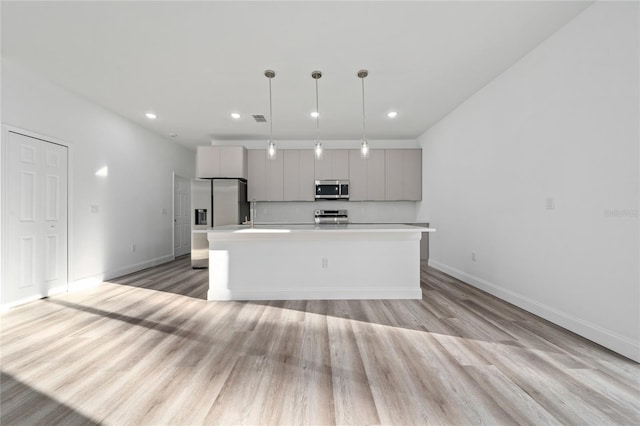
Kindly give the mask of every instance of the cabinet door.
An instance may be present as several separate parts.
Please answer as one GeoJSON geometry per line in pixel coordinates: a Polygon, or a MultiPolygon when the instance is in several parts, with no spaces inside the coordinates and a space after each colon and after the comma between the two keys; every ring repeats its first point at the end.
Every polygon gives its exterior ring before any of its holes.
{"type": "Polygon", "coordinates": [[[332,156],[331,169],[333,177],[329,179],[337,179],[344,180],[349,179],[349,150],[332,150],[332,156]]]}
{"type": "Polygon", "coordinates": [[[315,180],[344,180],[349,179],[349,150],[339,150],[334,149],[330,150],[324,150],[322,160],[315,160],[315,180]]]}
{"type": "Polygon", "coordinates": [[[265,159],[266,169],[266,176],[265,180],[266,186],[266,201],[283,201],[284,197],[284,186],[283,188],[284,180],[283,155],[279,155],[274,159],[265,159]]]}
{"type": "Polygon", "coordinates": [[[284,172],[284,181],[283,185],[284,201],[313,201],[315,196],[314,173],[314,155],[313,150],[283,150],[284,172]]]}
{"type": "Polygon", "coordinates": [[[315,159],[313,150],[299,150],[299,177],[298,181],[299,185],[299,200],[304,201],[315,201],[315,185],[314,181],[315,171],[314,166],[315,159]]]}
{"type": "Polygon", "coordinates": [[[220,152],[217,146],[197,146],[196,165],[196,178],[208,178],[219,177],[220,171],[220,152]]]}
{"type": "Polygon", "coordinates": [[[404,150],[403,169],[404,174],[403,179],[403,200],[409,200],[418,201],[422,199],[422,150],[418,149],[410,149],[404,150]]]}
{"type": "Polygon", "coordinates": [[[403,200],[403,179],[404,175],[403,166],[403,150],[399,149],[389,149],[385,151],[385,200],[403,200]]]}
{"type": "Polygon", "coordinates": [[[241,146],[220,146],[219,149],[220,155],[219,153],[220,170],[219,177],[232,178],[247,178],[247,172],[246,168],[247,162],[246,158],[247,154],[245,148],[241,146]]]}
{"type": "Polygon", "coordinates": [[[247,156],[248,168],[248,196],[247,194],[248,201],[264,201],[267,199],[266,188],[266,150],[248,150],[247,156]]]}
{"type": "MultiPolygon", "coordinates": [[[[385,168],[385,150],[371,150],[369,160],[361,160],[366,163],[367,171],[367,177],[366,188],[367,192],[366,199],[375,201],[380,200],[385,200],[385,168]]],[[[355,150],[358,154],[359,157],[359,150],[355,150]]]]}
{"type": "Polygon", "coordinates": [[[284,178],[283,187],[283,197],[284,201],[295,201],[299,200],[300,192],[300,184],[299,180],[300,170],[300,150],[285,150],[281,151],[283,159],[283,174],[284,178]]]}
{"type": "Polygon", "coordinates": [[[368,180],[367,176],[368,172],[367,167],[367,160],[361,158],[360,154],[360,150],[349,150],[349,161],[350,201],[363,201],[368,199],[367,194],[368,180]]]}
{"type": "Polygon", "coordinates": [[[323,153],[323,157],[320,161],[314,158],[314,172],[315,180],[338,179],[332,175],[332,168],[333,150],[327,150],[325,149],[323,153]]]}

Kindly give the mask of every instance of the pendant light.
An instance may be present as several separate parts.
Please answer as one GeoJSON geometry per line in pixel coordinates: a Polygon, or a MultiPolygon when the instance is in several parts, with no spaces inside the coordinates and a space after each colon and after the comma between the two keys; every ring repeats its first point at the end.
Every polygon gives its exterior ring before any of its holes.
{"type": "Polygon", "coordinates": [[[369,159],[369,146],[368,141],[366,137],[365,124],[365,99],[364,78],[368,76],[368,70],[359,70],[357,76],[361,79],[362,85],[362,136],[360,154],[363,159],[369,159]]]}
{"type": "Polygon", "coordinates": [[[267,154],[267,158],[271,160],[276,160],[276,147],[275,142],[273,139],[272,113],[272,97],[271,82],[272,78],[274,78],[276,74],[273,70],[267,70],[263,73],[269,80],[269,113],[270,133],[270,137],[268,143],[267,154]]]}
{"type": "Polygon", "coordinates": [[[315,79],[316,107],[315,112],[316,112],[315,116],[316,120],[317,134],[316,142],[314,148],[314,155],[316,160],[321,160],[323,157],[323,150],[322,145],[320,141],[319,113],[318,105],[318,81],[322,76],[321,71],[315,71],[310,75],[315,79]]]}

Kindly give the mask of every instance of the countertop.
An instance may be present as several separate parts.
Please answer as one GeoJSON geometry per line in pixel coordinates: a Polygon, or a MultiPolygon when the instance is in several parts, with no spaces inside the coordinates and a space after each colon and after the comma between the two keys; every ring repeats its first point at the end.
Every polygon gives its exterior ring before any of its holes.
{"type": "Polygon", "coordinates": [[[394,232],[434,232],[435,228],[428,228],[410,225],[398,224],[348,224],[338,225],[324,224],[320,225],[310,224],[271,224],[267,225],[255,225],[253,228],[249,225],[231,225],[221,226],[199,230],[194,230],[195,233],[229,233],[244,234],[285,233],[306,233],[310,232],[335,233],[394,232]]]}

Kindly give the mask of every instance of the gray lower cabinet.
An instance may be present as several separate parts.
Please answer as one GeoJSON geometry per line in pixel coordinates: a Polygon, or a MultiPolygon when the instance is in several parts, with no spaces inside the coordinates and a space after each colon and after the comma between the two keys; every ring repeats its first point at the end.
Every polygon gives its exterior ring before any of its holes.
{"type": "Polygon", "coordinates": [[[313,201],[315,196],[314,176],[315,178],[314,154],[313,150],[300,150],[292,149],[281,151],[283,159],[283,174],[284,178],[283,197],[284,201],[313,201]]]}
{"type": "Polygon", "coordinates": [[[422,149],[387,149],[385,152],[385,165],[386,169],[385,178],[385,199],[391,201],[417,201],[421,200],[422,192],[422,149]]]}
{"type": "Polygon", "coordinates": [[[349,150],[349,165],[350,201],[370,201],[385,200],[385,150],[371,150],[369,159],[361,159],[360,150],[349,150]]]}
{"type": "Polygon", "coordinates": [[[275,159],[271,160],[267,159],[266,150],[248,150],[248,201],[284,201],[284,178],[283,157],[281,150],[275,159]]]}

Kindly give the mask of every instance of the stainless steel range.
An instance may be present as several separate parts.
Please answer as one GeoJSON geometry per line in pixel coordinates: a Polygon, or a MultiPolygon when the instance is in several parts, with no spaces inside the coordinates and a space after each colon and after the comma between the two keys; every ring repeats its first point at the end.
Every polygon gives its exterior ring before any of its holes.
{"type": "Polygon", "coordinates": [[[348,211],[346,210],[315,210],[315,219],[314,217],[315,224],[349,224],[348,211]]]}

